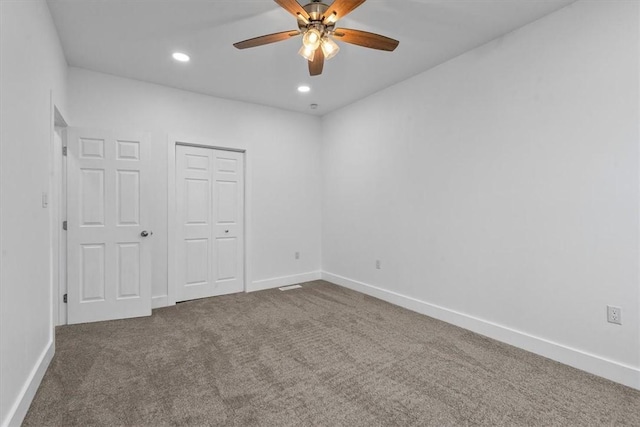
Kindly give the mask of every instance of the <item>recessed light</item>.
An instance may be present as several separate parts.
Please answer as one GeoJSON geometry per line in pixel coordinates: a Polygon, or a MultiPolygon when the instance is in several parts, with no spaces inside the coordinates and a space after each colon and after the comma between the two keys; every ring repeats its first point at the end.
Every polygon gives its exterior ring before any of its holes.
{"type": "Polygon", "coordinates": [[[303,85],[297,88],[298,91],[302,93],[306,93],[310,91],[312,89],[309,86],[303,85]]]}
{"type": "Polygon", "coordinates": [[[180,62],[187,62],[191,59],[190,58],[187,54],[179,52],[176,52],[172,54],[173,59],[180,62]]]}

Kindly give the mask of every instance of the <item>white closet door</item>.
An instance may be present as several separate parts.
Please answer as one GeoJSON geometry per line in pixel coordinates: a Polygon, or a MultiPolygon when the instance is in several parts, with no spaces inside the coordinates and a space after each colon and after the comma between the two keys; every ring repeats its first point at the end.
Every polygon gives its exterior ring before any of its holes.
{"type": "Polygon", "coordinates": [[[68,231],[67,235],[68,265],[68,324],[151,315],[151,264],[150,254],[151,234],[148,230],[148,207],[147,196],[149,192],[148,142],[145,134],[116,134],[109,132],[68,128],[67,133],[67,211],[68,231]]]}
{"type": "Polygon", "coordinates": [[[176,246],[175,250],[176,256],[177,301],[182,301],[239,292],[243,291],[244,283],[243,216],[244,212],[243,193],[243,157],[242,153],[181,145],[176,145],[176,246]]]}
{"type": "Polygon", "coordinates": [[[214,277],[219,294],[243,291],[244,285],[244,185],[244,159],[242,153],[218,150],[213,150],[214,166],[214,231],[215,251],[214,277]]]}

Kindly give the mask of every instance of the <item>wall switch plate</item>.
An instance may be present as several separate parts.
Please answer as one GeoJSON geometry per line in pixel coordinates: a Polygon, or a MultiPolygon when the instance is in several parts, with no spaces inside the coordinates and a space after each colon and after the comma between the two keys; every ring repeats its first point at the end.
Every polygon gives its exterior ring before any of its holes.
{"type": "Polygon", "coordinates": [[[607,306],[607,322],[621,325],[622,324],[621,315],[621,308],[619,307],[611,306],[607,306]]]}
{"type": "Polygon", "coordinates": [[[376,269],[381,269],[381,262],[380,260],[376,260],[375,265],[376,269]]]}
{"type": "Polygon", "coordinates": [[[294,256],[296,260],[300,258],[300,252],[295,252],[294,256]]]}

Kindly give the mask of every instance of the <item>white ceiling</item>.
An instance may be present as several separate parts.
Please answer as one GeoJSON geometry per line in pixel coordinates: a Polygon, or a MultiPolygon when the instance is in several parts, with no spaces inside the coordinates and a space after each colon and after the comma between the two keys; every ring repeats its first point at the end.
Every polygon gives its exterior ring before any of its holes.
{"type": "Polygon", "coordinates": [[[575,0],[369,0],[338,23],[337,27],[360,29],[385,35],[401,41],[395,52],[382,52],[338,42],[342,49],[336,57],[326,62],[322,76],[309,77],[306,61],[297,54],[301,41],[299,37],[286,41],[245,50],[236,50],[232,43],[257,36],[298,28],[295,18],[270,0],[47,0],[69,65],[225,98],[279,107],[284,109],[322,115],[421,72],[572,3],[575,0]],[[187,52],[193,59],[185,65],[170,59],[173,51],[187,52]],[[313,89],[308,94],[299,94],[296,89],[299,84],[308,84],[313,89]],[[315,111],[308,108],[312,102],[320,105],[315,111]]]}

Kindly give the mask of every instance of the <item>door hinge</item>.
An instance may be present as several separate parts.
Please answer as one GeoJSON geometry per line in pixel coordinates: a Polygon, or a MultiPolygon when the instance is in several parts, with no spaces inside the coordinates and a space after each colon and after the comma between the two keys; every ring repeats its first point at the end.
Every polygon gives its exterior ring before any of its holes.
{"type": "Polygon", "coordinates": [[[63,220],[62,226],[63,230],[65,230],[66,231],[68,227],[68,224],[66,220],[64,222],[63,220]]]}
{"type": "Polygon", "coordinates": [[[63,156],[67,156],[67,148],[68,147],[64,146],[62,148],[62,154],[63,156]]]}
{"type": "Polygon", "coordinates": [[[63,297],[63,303],[67,303],[67,294],[64,294],[63,297]]]}

